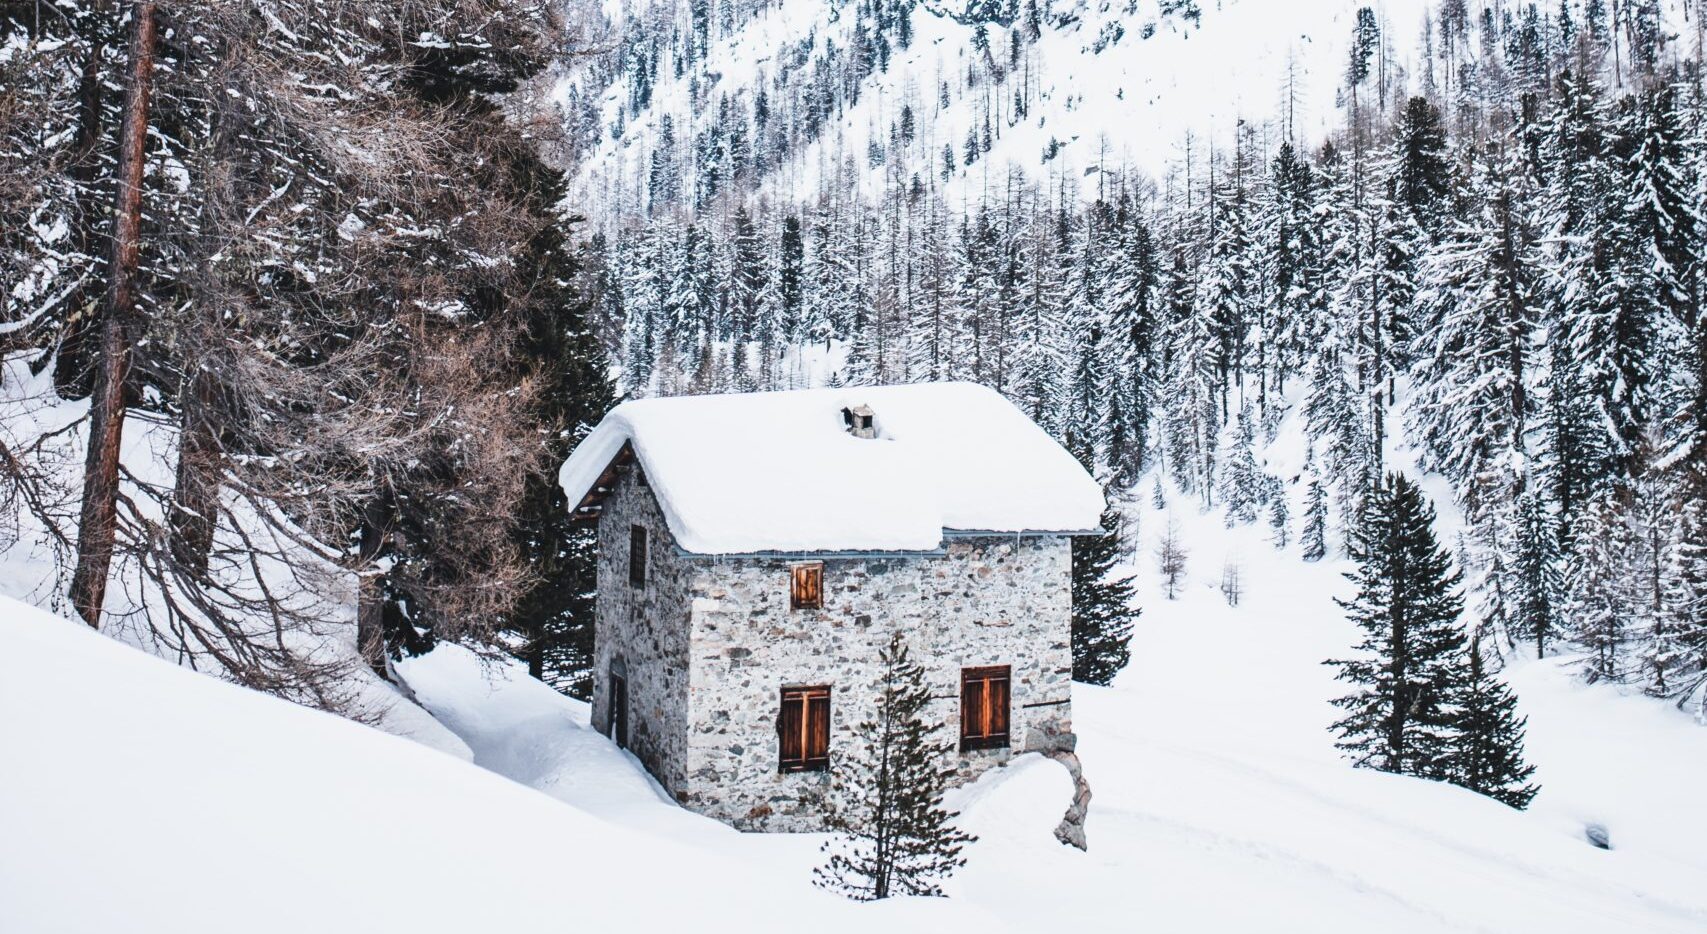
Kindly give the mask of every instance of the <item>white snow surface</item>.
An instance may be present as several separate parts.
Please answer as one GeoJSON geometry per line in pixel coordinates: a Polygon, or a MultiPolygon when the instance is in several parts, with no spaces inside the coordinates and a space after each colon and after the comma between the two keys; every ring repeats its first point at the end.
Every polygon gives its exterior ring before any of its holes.
{"type": "Polygon", "coordinates": [[[645,399],[624,403],[612,411],[572,454],[559,476],[571,507],[579,503],[623,446],[631,443],[678,545],[700,555],[763,552],[915,551],[939,548],[944,530],[1073,532],[1097,529],[1104,502],[1100,488],[1070,454],[998,392],[966,382],[645,399]],[[873,408],[879,437],[865,441],[848,434],[842,415],[843,407],[863,405],[873,408]]]}

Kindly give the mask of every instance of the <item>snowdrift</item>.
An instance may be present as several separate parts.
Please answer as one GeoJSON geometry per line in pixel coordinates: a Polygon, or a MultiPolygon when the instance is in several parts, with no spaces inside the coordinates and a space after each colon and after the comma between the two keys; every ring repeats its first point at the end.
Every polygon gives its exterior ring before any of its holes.
{"type": "MultiPolygon", "coordinates": [[[[736,859],[715,859],[664,837],[624,828],[424,746],[187,671],[25,605],[0,597],[0,897],[0,931],[16,934],[127,932],[483,931],[700,929],[706,918],[739,919],[742,930],[793,930],[803,916],[825,931],[894,926],[895,908],[870,910],[801,884],[777,884],[736,859]]],[[[955,906],[940,901],[908,912],[940,928],[955,906]]]]}

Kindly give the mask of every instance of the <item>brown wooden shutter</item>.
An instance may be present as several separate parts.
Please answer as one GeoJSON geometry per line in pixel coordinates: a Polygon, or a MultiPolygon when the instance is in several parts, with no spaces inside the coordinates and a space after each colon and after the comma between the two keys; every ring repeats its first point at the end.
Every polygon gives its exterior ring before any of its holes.
{"type": "Polygon", "coordinates": [[[827,766],[830,735],[830,697],[827,689],[820,694],[809,695],[805,755],[809,768],[820,762],[827,766]]]}
{"type": "Polygon", "coordinates": [[[1010,671],[1009,665],[962,669],[961,751],[1007,747],[1009,743],[1010,671]]]}
{"type": "Polygon", "coordinates": [[[784,769],[795,767],[805,759],[803,740],[803,698],[796,692],[784,690],[778,724],[780,756],[781,764],[784,769]]]}
{"type": "Polygon", "coordinates": [[[779,769],[784,772],[827,770],[830,732],[830,688],[826,686],[804,688],[784,688],[781,693],[781,707],[778,720],[779,748],[779,769]]]}
{"type": "Polygon", "coordinates": [[[962,696],[962,725],[961,736],[963,748],[968,741],[981,738],[983,734],[982,716],[983,718],[985,682],[969,678],[963,675],[962,696]]]}
{"type": "Polygon", "coordinates": [[[796,610],[807,609],[821,609],[823,605],[823,563],[795,564],[791,572],[791,607],[796,610]]]}

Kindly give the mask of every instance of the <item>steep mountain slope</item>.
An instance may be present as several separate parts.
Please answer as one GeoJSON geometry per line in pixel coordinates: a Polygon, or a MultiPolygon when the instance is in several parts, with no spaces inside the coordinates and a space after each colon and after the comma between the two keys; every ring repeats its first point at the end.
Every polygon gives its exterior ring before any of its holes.
{"type": "MultiPolygon", "coordinates": [[[[1217,145],[1231,147],[1235,126],[1279,114],[1291,124],[1266,127],[1271,140],[1287,134],[1314,140],[1345,120],[1339,88],[1358,2],[1282,4],[1237,0],[1211,4],[1158,0],[947,4],[789,0],[751,5],[708,24],[700,41],[694,3],[625,7],[608,21],[625,52],[572,68],[558,89],[586,145],[570,200],[601,218],[624,217],[661,204],[651,177],[658,165],[673,166],[682,176],[679,201],[697,205],[732,184],[786,200],[854,188],[870,194],[915,173],[928,185],[940,180],[951,205],[1005,181],[1008,172],[1096,191],[1100,173],[1134,169],[1160,179],[1171,161],[1201,160],[1217,145]],[[976,139],[979,152],[967,161],[968,141],[976,139]]],[[[1428,0],[1389,0],[1376,4],[1384,30],[1378,103],[1398,99],[1425,15],[1428,0]]]]}

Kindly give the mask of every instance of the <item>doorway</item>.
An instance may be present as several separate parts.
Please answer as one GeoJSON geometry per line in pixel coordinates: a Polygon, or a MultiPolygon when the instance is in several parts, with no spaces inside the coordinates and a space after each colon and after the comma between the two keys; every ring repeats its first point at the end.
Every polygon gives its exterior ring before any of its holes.
{"type": "Polygon", "coordinates": [[[627,749],[628,744],[628,695],[625,677],[612,674],[610,678],[610,735],[619,747],[627,749]]]}

